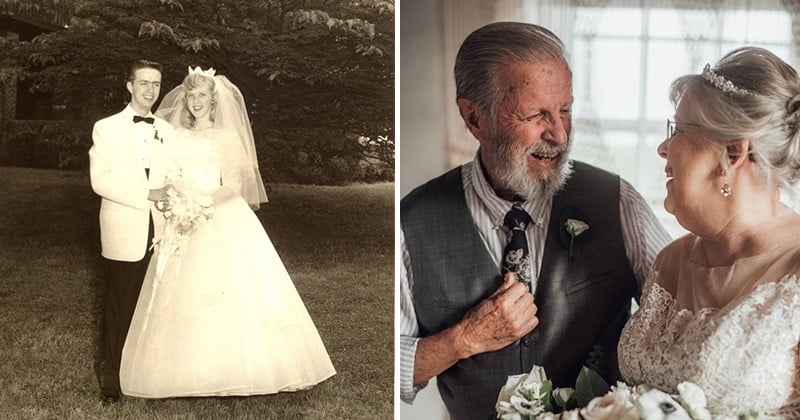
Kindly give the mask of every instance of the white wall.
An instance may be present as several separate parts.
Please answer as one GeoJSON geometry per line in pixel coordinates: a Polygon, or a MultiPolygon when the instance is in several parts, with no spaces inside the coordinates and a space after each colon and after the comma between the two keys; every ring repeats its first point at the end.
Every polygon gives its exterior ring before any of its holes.
{"type": "Polygon", "coordinates": [[[416,0],[401,0],[400,5],[400,82],[399,86],[400,92],[399,178],[400,196],[404,196],[415,187],[444,172],[447,164],[446,149],[445,101],[452,100],[444,97],[443,84],[447,82],[444,78],[444,74],[442,8],[440,1],[416,0]]]}

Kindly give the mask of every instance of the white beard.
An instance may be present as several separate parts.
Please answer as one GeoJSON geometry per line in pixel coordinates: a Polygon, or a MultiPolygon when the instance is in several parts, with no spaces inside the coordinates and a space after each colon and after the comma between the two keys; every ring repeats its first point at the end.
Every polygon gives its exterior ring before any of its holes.
{"type": "Polygon", "coordinates": [[[525,150],[514,150],[512,140],[502,136],[494,136],[489,140],[488,157],[495,172],[493,180],[498,183],[496,187],[513,192],[516,195],[526,200],[541,198],[549,198],[562,189],[572,172],[572,165],[568,158],[571,142],[567,142],[565,146],[555,146],[543,141],[537,142],[525,150]],[[547,154],[558,153],[558,162],[555,168],[546,170],[538,170],[530,169],[527,164],[528,155],[535,152],[547,154]]]}

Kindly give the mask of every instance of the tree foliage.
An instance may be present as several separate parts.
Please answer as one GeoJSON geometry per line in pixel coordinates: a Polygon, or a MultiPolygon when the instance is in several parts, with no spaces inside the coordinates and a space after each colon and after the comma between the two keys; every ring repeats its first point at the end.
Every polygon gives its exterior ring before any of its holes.
{"type": "Polygon", "coordinates": [[[88,123],[116,111],[130,99],[124,83],[131,60],[142,58],[164,63],[162,95],[181,81],[188,66],[212,67],[238,85],[247,101],[261,160],[268,178],[301,182],[335,182],[392,178],[394,157],[393,107],[394,75],[394,2],[373,0],[344,1],[332,0],[1,0],[18,6],[47,8],[70,18],[66,28],[5,47],[0,55],[5,66],[16,65],[20,77],[30,80],[33,91],[52,92],[58,101],[79,109],[83,131],[88,123]]]}

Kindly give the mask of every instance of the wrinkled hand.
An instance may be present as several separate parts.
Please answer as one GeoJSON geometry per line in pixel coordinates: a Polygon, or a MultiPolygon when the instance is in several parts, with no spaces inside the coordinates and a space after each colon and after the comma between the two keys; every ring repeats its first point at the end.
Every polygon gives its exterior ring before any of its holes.
{"type": "Polygon", "coordinates": [[[492,295],[470,310],[461,321],[463,334],[462,338],[471,355],[498,350],[507,346],[530,332],[538,325],[539,321],[536,316],[537,308],[534,302],[534,298],[525,284],[517,281],[514,273],[507,273],[503,283],[492,295]]]}

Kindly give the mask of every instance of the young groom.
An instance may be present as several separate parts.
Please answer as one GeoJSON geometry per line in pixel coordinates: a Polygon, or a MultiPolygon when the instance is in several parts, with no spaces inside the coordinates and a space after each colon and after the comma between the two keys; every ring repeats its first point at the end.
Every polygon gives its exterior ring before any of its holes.
{"type": "Polygon", "coordinates": [[[119,368],[122,350],[150,257],[149,245],[154,234],[158,235],[163,230],[164,217],[155,207],[155,202],[165,199],[167,176],[175,177],[177,169],[168,151],[174,140],[173,129],[170,124],[152,114],[151,108],[160,95],[162,66],[155,62],[139,60],[132,64],[126,85],[132,97],[129,103],[122,111],[95,122],[93,130],[93,146],[89,151],[91,184],[94,192],[102,198],[99,215],[102,255],[106,273],[102,280],[105,284],[102,301],[99,349],[100,363],[98,375],[101,389],[101,399],[104,404],[116,402],[120,399],[119,368]]]}

